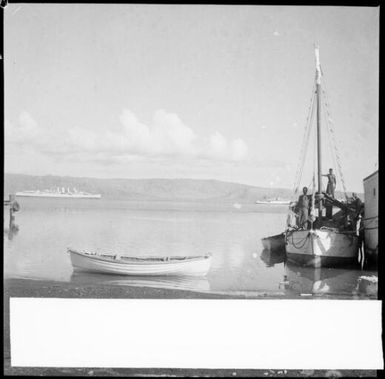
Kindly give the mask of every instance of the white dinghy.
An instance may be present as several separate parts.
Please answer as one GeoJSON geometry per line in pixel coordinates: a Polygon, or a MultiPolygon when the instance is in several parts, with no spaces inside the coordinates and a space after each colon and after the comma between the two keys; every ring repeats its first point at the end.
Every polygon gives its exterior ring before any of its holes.
{"type": "Polygon", "coordinates": [[[203,276],[207,274],[210,268],[211,262],[211,254],[207,254],[202,256],[169,256],[165,257],[147,256],[122,256],[110,254],[98,254],[94,252],[73,250],[69,248],[67,251],[70,255],[71,261],[74,269],[86,271],[120,275],[147,276],[159,276],[164,275],[179,276],[183,275],[190,276],[203,276]]]}

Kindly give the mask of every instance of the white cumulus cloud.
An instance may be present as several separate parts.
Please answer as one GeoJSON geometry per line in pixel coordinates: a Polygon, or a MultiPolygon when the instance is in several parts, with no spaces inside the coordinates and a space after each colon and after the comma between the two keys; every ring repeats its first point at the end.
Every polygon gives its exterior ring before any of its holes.
{"type": "Polygon", "coordinates": [[[99,130],[81,127],[73,127],[63,131],[60,137],[44,132],[28,112],[22,112],[17,125],[9,128],[6,141],[10,143],[23,143],[33,147],[40,152],[48,154],[69,153],[77,154],[89,159],[102,159],[126,160],[163,157],[170,157],[174,158],[185,157],[208,160],[241,161],[248,158],[248,148],[245,142],[239,138],[230,141],[218,131],[209,136],[198,136],[193,129],[186,125],[177,114],[168,112],[164,110],[157,110],[154,114],[152,120],[148,125],[140,121],[131,110],[124,109],[120,116],[120,127],[116,130],[99,130]]]}
{"type": "Polygon", "coordinates": [[[37,123],[28,112],[23,111],[20,114],[16,123],[12,124],[8,122],[5,123],[5,136],[6,142],[9,142],[19,144],[23,144],[36,141],[41,135],[41,131],[37,123]]]}
{"type": "Polygon", "coordinates": [[[223,159],[226,158],[226,154],[228,150],[228,144],[226,139],[221,133],[217,132],[216,133],[210,136],[209,139],[208,151],[207,152],[208,156],[210,156],[215,157],[219,159],[223,159]]]}
{"type": "Polygon", "coordinates": [[[128,110],[124,110],[120,116],[120,120],[124,128],[123,132],[121,136],[126,142],[127,152],[132,152],[141,155],[176,155],[180,154],[184,155],[196,153],[194,143],[196,136],[192,129],[186,126],[176,114],[167,112],[163,110],[159,110],[155,112],[151,126],[148,126],[140,122],[132,111],[128,110]]]}
{"type": "Polygon", "coordinates": [[[236,161],[241,161],[247,158],[248,152],[248,148],[246,144],[243,140],[238,138],[239,139],[235,139],[232,143],[232,159],[236,161]]]}

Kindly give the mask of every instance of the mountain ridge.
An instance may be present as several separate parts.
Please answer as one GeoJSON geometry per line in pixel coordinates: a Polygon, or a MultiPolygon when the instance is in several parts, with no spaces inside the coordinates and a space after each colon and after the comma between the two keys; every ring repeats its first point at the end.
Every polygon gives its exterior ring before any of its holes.
{"type": "Polygon", "coordinates": [[[4,176],[4,196],[20,191],[31,190],[41,190],[59,187],[70,188],[76,188],[81,191],[101,194],[103,198],[110,198],[136,200],[179,200],[222,201],[254,202],[258,200],[265,200],[273,198],[291,199],[293,194],[292,190],[285,188],[274,188],[262,187],[213,179],[202,179],[180,178],[173,179],[161,178],[132,179],[118,178],[109,179],[101,178],[79,177],[47,175],[41,176],[7,173],[4,176]]]}

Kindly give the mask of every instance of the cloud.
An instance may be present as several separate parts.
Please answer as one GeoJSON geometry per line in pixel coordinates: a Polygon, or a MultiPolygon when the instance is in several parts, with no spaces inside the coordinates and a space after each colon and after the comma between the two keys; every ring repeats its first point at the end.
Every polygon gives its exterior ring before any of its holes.
{"type": "Polygon", "coordinates": [[[210,136],[209,141],[207,154],[210,156],[216,157],[220,159],[224,157],[228,149],[228,144],[226,139],[223,135],[218,132],[216,132],[216,133],[210,136]]]}
{"type": "Polygon", "coordinates": [[[5,143],[8,145],[12,145],[20,149],[31,151],[37,151],[43,153],[58,153],[62,151],[67,151],[67,147],[63,143],[62,133],[54,133],[53,130],[47,130],[40,127],[35,119],[26,111],[22,111],[19,116],[16,123],[12,123],[6,120],[5,123],[5,143]]]}
{"type": "Polygon", "coordinates": [[[277,37],[281,35],[278,31],[274,31],[273,34],[273,35],[277,37]]]}
{"type": "Polygon", "coordinates": [[[236,161],[246,160],[248,153],[248,148],[245,142],[241,139],[237,139],[232,142],[232,159],[236,161]]]}
{"type": "Polygon", "coordinates": [[[15,144],[24,144],[35,141],[37,140],[41,133],[41,131],[36,121],[32,118],[30,114],[24,111],[19,115],[18,122],[14,125],[8,122],[5,123],[5,136],[8,141],[15,144]]]}
{"type": "Polygon", "coordinates": [[[178,115],[161,110],[156,111],[153,118],[152,125],[148,126],[140,122],[132,111],[128,110],[123,110],[120,119],[123,129],[119,135],[109,133],[109,141],[114,149],[120,144],[120,150],[129,153],[152,156],[153,155],[192,155],[196,153],[194,143],[197,137],[194,132],[181,121],[178,115]],[[121,141],[116,145],[117,140],[121,141]]]}
{"type": "Polygon", "coordinates": [[[287,164],[285,161],[281,160],[268,159],[264,159],[262,160],[258,160],[253,163],[253,166],[257,168],[280,168],[278,169],[286,168],[287,164]]]}
{"type": "Polygon", "coordinates": [[[161,110],[156,111],[149,125],[142,123],[131,110],[124,109],[120,116],[120,128],[116,130],[99,130],[80,127],[72,127],[58,135],[46,133],[41,129],[29,113],[23,111],[16,126],[8,125],[6,137],[6,142],[21,145],[27,145],[44,154],[55,155],[71,154],[79,158],[103,162],[126,162],[140,159],[179,158],[187,158],[199,160],[235,161],[242,161],[248,159],[248,146],[240,137],[230,141],[218,131],[208,136],[199,136],[181,120],[177,114],[161,110]]]}

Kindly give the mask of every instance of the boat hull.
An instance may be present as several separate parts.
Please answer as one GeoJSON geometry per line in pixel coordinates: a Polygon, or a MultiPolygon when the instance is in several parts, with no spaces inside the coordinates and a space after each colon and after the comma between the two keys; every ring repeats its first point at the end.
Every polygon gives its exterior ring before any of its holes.
{"type": "Polygon", "coordinates": [[[141,261],[139,258],[138,261],[124,262],[122,260],[109,258],[109,259],[104,258],[95,254],[87,254],[73,250],[69,250],[72,264],[75,269],[85,271],[118,275],[141,276],[160,276],[164,275],[177,276],[205,276],[210,269],[211,259],[210,255],[199,257],[188,258],[178,261],[174,261],[171,257],[168,261],[163,261],[159,259],[152,261],[151,260],[141,261]]]}
{"type": "Polygon", "coordinates": [[[268,237],[262,239],[262,242],[264,249],[269,250],[280,250],[285,249],[285,235],[286,234],[282,233],[280,234],[268,237]]]}
{"type": "Polygon", "coordinates": [[[319,229],[315,230],[304,230],[288,231],[286,234],[286,251],[288,261],[304,266],[315,267],[332,267],[358,265],[358,238],[353,234],[338,232],[327,229],[319,229]]]}

